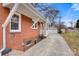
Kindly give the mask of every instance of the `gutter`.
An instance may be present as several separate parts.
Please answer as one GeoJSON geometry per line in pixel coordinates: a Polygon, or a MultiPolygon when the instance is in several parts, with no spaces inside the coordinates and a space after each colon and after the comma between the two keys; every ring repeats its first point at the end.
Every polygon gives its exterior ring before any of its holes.
{"type": "Polygon", "coordinates": [[[17,9],[19,5],[17,2],[15,5],[14,3],[14,5],[7,18],[4,23],[3,25],[2,23],[3,33],[3,47],[0,51],[0,57],[3,50],[4,51],[6,47],[6,28],[12,17],[17,9]]]}

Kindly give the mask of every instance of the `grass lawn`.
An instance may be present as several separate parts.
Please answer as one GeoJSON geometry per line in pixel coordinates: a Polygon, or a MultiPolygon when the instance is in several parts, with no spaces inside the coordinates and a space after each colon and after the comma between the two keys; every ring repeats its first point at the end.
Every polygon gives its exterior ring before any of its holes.
{"type": "Polygon", "coordinates": [[[69,46],[72,50],[74,53],[74,54],[79,56],[79,33],[75,32],[71,32],[73,31],[69,32],[66,32],[68,33],[61,34],[65,39],[69,46]]]}

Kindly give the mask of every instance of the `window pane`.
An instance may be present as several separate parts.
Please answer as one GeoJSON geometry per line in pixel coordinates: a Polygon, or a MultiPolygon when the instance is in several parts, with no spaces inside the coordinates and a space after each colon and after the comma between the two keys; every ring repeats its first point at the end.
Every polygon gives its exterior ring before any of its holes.
{"type": "Polygon", "coordinates": [[[18,30],[19,28],[19,16],[14,14],[11,20],[11,30],[18,30]]]}
{"type": "Polygon", "coordinates": [[[32,21],[32,26],[34,23],[34,21],[32,21]]]}
{"type": "Polygon", "coordinates": [[[34,29],[38,27],[38,23],[36,23],[34,24],[34,21],[32,20],[32,24],[33,25],[32,28],[34,28],[34,29]],[[33,24],[34,24],[34,25],[33,24]]]}

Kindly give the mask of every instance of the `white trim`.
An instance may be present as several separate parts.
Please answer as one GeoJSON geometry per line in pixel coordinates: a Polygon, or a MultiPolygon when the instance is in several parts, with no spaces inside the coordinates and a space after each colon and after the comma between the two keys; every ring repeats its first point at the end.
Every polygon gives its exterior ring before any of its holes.
{"type": "MultiPolygon", "coordinates": [[[[34,20],[34,25],[33,24],[31,28],[34,29],[38,29],[38,24],[37,22],[36,24],[34,20]],[[36,27],[35,28],[35,26],[36,26],[36,27]]],[[[33,20],[32,19],[32,21],[33,21],[33,20]]]]}
{"type": "Polygon", "coordinates": [[[4,7],[10,4],[11,3],[4,3],[2,4],[3,6],[4,7]]]}
{"type": "Polygon", "coordinates": [[[2,53],[2,52],[6,47],[6,39],[5,41],[6,37],[6,34],[5,36],[6,32],[6,28],[4,26],[3,29],[3,47],[0,51],[0,57],[2,53]]]}
{"type": "Polygon", "coordinates": [[[35,22],[32,18],[32,21],[34,21],[34,25],[33,23],[31,28],[34,29],[38,29],[38,23],[35,23],[35,22]],[[36,26],[36,27],[35,28],[35,26],[36,26]]]}
{"type": "Polygon", "coordinates": [[[1,57],[1,52],[0,55],[1,57]]]}
{"type": "Polygon", "coordinates": [[[11,19],[10,22],[10,32],[21,32],[21,14],[16,12],[14,14],[18,15],[19,17],[19,29],[17,30],[12,30],[11,27],[11,19]]]}
{"type": "Polygon", "coordinates": [[[48,36],[48,17],[47,17],[45,25],[45,34],[43,35],[48,36]]]}
{"type": "Polygon", "coordinates": [[[32,21],[34,21],[34,24],[32,24],[31,28],[34,29],[38,29],[38,23],[37,22],[39,21],[39,17],[36,22],[33,18],[32,21]],[[37,23],[37,27],[35,28],[36,23],[37,23]],[[33,27],[34,25],[34,28],[33,27]]]}
{"type": "Polygon", "coordinates": [[[28,4],[32,9],[32,10],[36,11],[35,12],[39,17],[40,18],[45,21],[44,19],[45,19],[44,15],[37,10],[32,4],[28,4]]]}
{"type": "Polygon", "coordinates": [[[23,5],[27,8],[34,14],[37,16],[35,17],[42,19],[44,21],[45,21],[45,17],[38,11],[30,4],[27,3],[27,4],[24,3],[23,5]]]}

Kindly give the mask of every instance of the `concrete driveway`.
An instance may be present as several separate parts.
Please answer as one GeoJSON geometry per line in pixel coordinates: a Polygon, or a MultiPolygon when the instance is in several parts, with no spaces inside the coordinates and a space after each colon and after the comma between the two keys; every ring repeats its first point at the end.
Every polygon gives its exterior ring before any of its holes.
{"type": "Polygon", "coordinates": [[[73,53],[65,41],[63,37],[61,37],[58,33],[57,35],[57,30],[55,29],[50,29],[49,32],[49,34],[47,38],[45,39],[44,39],[29,49],[23,53],[18,54],[16,51],[12,51],[12,52],[8,54],[10,55],[16,55],[29,56],[73,56],[74,54],[73,53]]]}
{"type": "Polygon", "coordinates": [[[28,50],[23,54],[22,55],[35,56],[73,56],[74,55],[72,51],[71,51],[69,47],[65,41],[64,38],[62,38],[58,33],[57,35],[57,30],[55,29],[51,29],[50,31],[49,29],[49,34],[47,38],[43,40],[28,50]]]}

